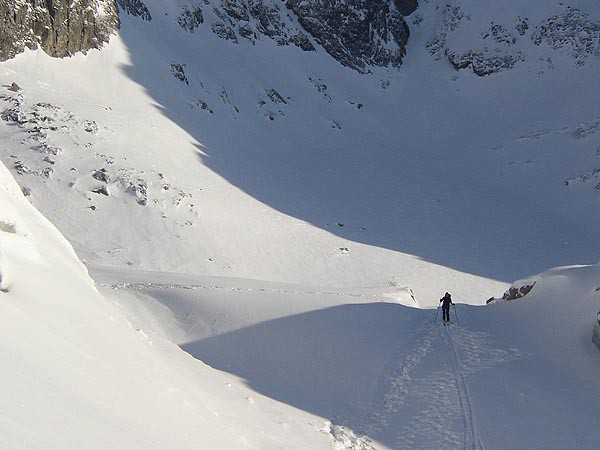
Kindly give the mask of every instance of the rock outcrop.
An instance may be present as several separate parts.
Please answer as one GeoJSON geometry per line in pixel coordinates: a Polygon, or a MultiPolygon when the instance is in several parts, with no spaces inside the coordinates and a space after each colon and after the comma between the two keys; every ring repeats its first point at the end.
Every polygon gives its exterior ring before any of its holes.
{"type": "Polygon", "coordinates": [[[28,48],[33,49],[40,47],[51,56],[62,57],[100,47],[108,41],[111,35],[120,26],[114,0],[3,0],[0,4],[0,61],[9,59],[28,48]]]}
{"type": "Polygon", "coordinates": [[[116,0],[120,10],[129,15],[140,18],[145,21],[152,22],[152,17],[146,5],[140,0],[116,0]]]}
{"type": "MultiPolygon", "coordinates": [[[[514,20],[503,24],[492,22],[487,29],[478,30],[472,25],[464,26],[472,20],[471,12],[464,10],[460,2],[450,2],[436,12],[437,29],[434,35],[427,43],[427,49],[432,56],[439,60],[446,58],[456,70],[470,69],[479,76],[487,76],[512,69],[519,64],[534,58],[544,62],[545,68],[538,68],[539,74],[546,70],[552,70],[555,53],[559,52],[572,58],[577,66],[584,66],[589,60],[600,58],[600,22],[589,14],[573,7],[567,7],[536,25],[527,18],[515,17],[514,20]]],[[[480,19],[476,18],[474,23],[485,23],[480,19]]]]}
{"type": "MultiPolygon", "coordinates": [[[[200,26],[207,26],[220,38],[236,43],[246,40],[255,43],[264,38],[271,39],[281,46],[294,45],[305,51],[314,51],[319,44],[341,64],[362,72],[368,72],[371,66],[400,66],[406,53],[406,46],[410,32],[404,17],[411,14],[418,6],[418,0],[357,0],[335,1],[311,0],[203,0],[183,7],[177,20],[181,27],[192,33],[200,26]]],[[[102,46],[119,26],[119,13],[137,17],[145,21],[153,21],[150,12],[142,0],[4,0],[0,5],[0,60],[9,59],[28,48],[33,49],[41,48],[51,56],[62,57],[102,46]]]]}
{"type": "Polygon", "coordinates": [[[400,66],[406,53],[406,46],[410,32],[404,16],[412,13],[417,7],[417,0],[354,0],[342,1],[304,0],[287,0],[285,5],[297,15],[299,22],[307,32],[337,60],[344,65],[362,72],[367,71],[368,66],[400,66]]]}
{"type": "Polygon", "coordinates": [[[204,1],[205,9],[203,10],[201,5],[184,6],[177,22],[182,28],[192,33],[202,25],[210,27],[213,33],[222,39],[236,43],[245,40],[254,44],[263,38],[272,39],[278,46],[295,45],[306,51],[316,50],[304,31],[287,17],[287,10],[280,0],[213,0],[212,2],[204,1]]]}
{"type": "Polygon", "coordinates": [[[266,37],[281,46],[294,45],[305,51],[314,51],[319,44],[333,57],[342,64],[364,73],[372,66],[400,66],[406,53],[406,46],[409,36],[409,28],[404,17],[415,11],[418,6],[418,0],[357,0],[335,1],[311,0],[207,0],[192,6],[184,6],[178,20],[180,26],[193,34],[200,26],[209,27],[219,38],[238,44],[244,41],[249,41],[254,44],[266,37]]]}

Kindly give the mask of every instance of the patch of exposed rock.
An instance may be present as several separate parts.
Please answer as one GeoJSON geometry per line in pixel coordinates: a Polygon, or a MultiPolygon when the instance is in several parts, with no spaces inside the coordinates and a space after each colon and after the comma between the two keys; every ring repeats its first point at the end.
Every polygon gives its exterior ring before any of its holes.
{"type": "Polygon", "coordinates": [[[445,53],[449,61],[456,70],[471,68],[476,75],[483,76],[489,75],[513,68],[518,63],[524,61],[524,57],[521,52],[508,53],[496,49],[492,50],[485,49],[479,51],[471,50],[461,54],[448,50],[445,53]]]}
{"type": "Polygon", "coordinates": [[[149,22],[153,19],[146,5],[140,0],[116,0],[120,9],[127,14],[132,16],[141,18],[141,19],[149,22]]]}
{"type": "Polygon", "coordinates": [[[566,10],[543,21],[534,31],[531,38],[535,45],[540,46],[543,42],[555,50],[567,49],[575,61],[577,65],[581,65],[585,64],[586,60],[591,57],[600,57],[600,21],[593,20],[589,15],[576,8],[567,7],[566,10]]]}
{"type": "Polygon", "coordinates": [[[536,282],[529,283],[527,282],[520,285],[514,285],[509,288],[503,295],[501,299],[498,299],[493,297],[487,300],[486,304],[494,303],[499,300],[508,301],[516,300],[521,298],[525,296],[530,293],[535,286],[536,282]]]}
{"type": "Polygon", "coordinates": [[[286,6],[294,12],[303,28],[330,54],[342,64],[362,72],[368,71],[367,66],[400,66],[406,53],[406,46],[410,33],[404,16],[413,12],[417,6],[417,1],[355,0],[328,2],[317,0],[286,0],[286,6]]]}
{"type": "Polygon", "coordinates": [[[315,51],[315,44],[319,44],[332,56],[342,64],[362,72],[367,72],[370,66],[399,66],[406,53],[406,45],[410,32],[404,17],[415,11],[418,6],[418,0],[350,0],[344,1],[300,0],[205,0],[194,5],[183,7],[177,21],[182,28],[192,33],[202,25],[209,27],[217,37],[237,44],[247,41],[253,44],[267,37],[280,46],[294,45],[305,51],[315,51]]]}
{"type": "Polygon", "coordinates": [[[255,43],[265,37],[273,40],[279,46],[294,45],[306,51],[311,51],[315,49],[309,38],[303,30],[291,21],[287,14],[287,10],[280,1],[268,0],[218,0],[211,3],[205,1],[205,11],[200,4],[193,7],[184,7],[177,21],[182,28],[192,33],[199,27],[206,22],[214,34],[220,38],[237,44],[243,40],[255,43]]]}
{"type": "Polygon", "coordinates": [[[76,2],[69,0],[42,1],[38,0],[3,0],[0,4],[0,60],[7,60],[22,52],[27,48],[36,49],[40,47],[51,56],[62,57],[96,48],[101,48],[120,24],[114,0],[80,0],[76,2]]]}
{"type": "Polygon", "coordinates": [[[463,28],[464,23],[471,21],[471,15],[457,2],[450,2],[437,12],[438,29],[426,45],[429,52],[436,59],[446,58],[456,70],[471,69],[476,75],[485,76],[512,69],[518,64],[526,60],[525,54],[537,55],[536,59],[548,62],[548,69],[552,69],[553,51],[569,55],[577,66],[584,65],[590,58],[600,58],[600,23],[588,14],[576,8],[567,7],[561,12],[541,21],[537,25],[530,23],[528,18],[515,17],[514,21],[502,24],[493,22],[485,29],[474,35],[463,28]]]}

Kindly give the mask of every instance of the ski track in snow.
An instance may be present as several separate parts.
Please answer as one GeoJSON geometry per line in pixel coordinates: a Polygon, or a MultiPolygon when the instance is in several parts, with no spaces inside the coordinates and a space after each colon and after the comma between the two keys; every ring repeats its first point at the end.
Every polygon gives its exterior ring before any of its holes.
{"type": "Polygon", "coordinates": [[[415,338],[417,343],[409,354],[397,360],[397,365],[387,381],[388,387],[381,404],[374,403],[371,407],[371,424],[365,428],[365,433],[374,436],[392,430],[402,424],[395,434],[395,448],[402,449],[418,448],[429,449],[449,449],[484,450],[485,448],[477,430],[475,411],[468,387],[467,378],[470,374],[495,367],[523,355],[517,349],[499,349],[491,345],[487,334],[468,330],[463,326],[444,326],[439,323],[425,323],[415,338]],[[429,369],[432,358],[437,360],[434,370],[429,369]]]}
{"type": "Polygon", "coordinates": [[[101,286],[116,290],[121,289],[132,289],[136,290],[149,289],[161,289],[165,290],[172,289],[197,290],[218,290],[242,292],[257,292],[281,294],[294,295],[315,295],[342,296],[358,298],[374,301],[374,300],[381,301],[382,294],[364,294],[333,291],[305,291],[286,289],[272,289],[260,288],[227,286],[217,285],[188,285],[156,283],[148,283],[128,283],[106,284],[101,284],[101,286]]]}
{"type": "Polygon", "coordinates": [[[484,448],[478,433],[475,421],[475,416],[466,378],[465,374],[461,366],[461,362],[458,356],[454,339],[450,331],[450,327],[445,327],[445,341],[448,345],[452,357],[453,369],[456,381],[456,385],[463,417],[465,430],[464,439],[464,446],[465,450],[483,450],[484,448]]]}
{"type": "MultiPolygon", "coordinates": [[[[319,430],[330,435],[332,448],[339,450],[375,450],[370,437],[376,438],[383,433],[394,433],[395,448],[400,449],[420,448],[441,450],[445,449],[486,450],[477,430],[475,411],[468,388],[467,377],[476,372],[491,369],[503,363],[524,356],[518,349],[501,349],[493,346],[487,333],[471,331],[464,325],[443,326],[436,316],[436,321],[424,321],[421,327],[413,337],[412,349],[406,354],[406,343],[398,349],[398,355],[392,358],[392,366],[383,377],[385,392],[381,400],[373,402],[367,409],[365,426],[356,432],[342,425],[327,421],[319,430]]],[[[111,289],[165,289],[246,291],[295,295],[328,295],[356,297],[370,300],[379,299],[376,294],[371,295],[330,291],[307,291],[214,285],[196,285],[147,282],[149,283],[119,283],[102,285],[111,289]]]]}

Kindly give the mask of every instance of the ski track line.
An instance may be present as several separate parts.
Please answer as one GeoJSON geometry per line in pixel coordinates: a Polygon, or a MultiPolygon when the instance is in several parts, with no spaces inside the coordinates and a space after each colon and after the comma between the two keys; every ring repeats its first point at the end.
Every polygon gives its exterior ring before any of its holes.
{"type": "Polygon", "coordinates": [[[230,286],[210,285],[188,285],[166,284],[147,282],[149,283],[131,283],[101,284],[101,286],[116,290],[121,289],[133,289],[137,290],[148,289],[161,289],[165,290],[170,289],[199,290],[219,290],[239,292],[257,292],[293,295],[315,295],[344,296],[374,300],[379,300],[382,294],[370,294],[372,295],[332,291],[305,291],[281,289],[249,288],[234,287],[230,286]]]}
{"type": "MultiPolygon", "coordinates": [[[[418,371],[421,365],[431,362],[431,358],[437,358],[440,344],[446,348],[447,344],[438,341],[443,340],[441,332],[433,321],[425,322],[417,334],[416,345],[411,352],[404,357],[388,381],[390,388],[384,396],[384,401],[378,418],[380,427],[388,425],[388,417],[395,422],[397,429],[388,431],[393,433],[396,444],[394,448],[405,450],[416,448],[454,450],[461,448],[464,442],[464,421],[457,384],[447,381],[455,378],[451,368],[440,367],[430,372],[426,376],[413,378],[412,371],[418,371]],[[439,338],[435,339],[436,334],[439,338]]],[[[445,358],[451,367],[453,362],[445,358]]]]}
{"type": "Polygon", "coordinates": [[[467,383],[456,348],[452,334],[449,329],[451,327],[446,327],[445,334],[448,336],[446,341],[450,349],[452,358],[453,370],[455,377],[457,390],[459,395],[459,399],[463,415],[465,429],[464,440],[464,450],[483,450],[485,449],[478,434],[475,419],[474,410],[470,396],[467,383]]]}

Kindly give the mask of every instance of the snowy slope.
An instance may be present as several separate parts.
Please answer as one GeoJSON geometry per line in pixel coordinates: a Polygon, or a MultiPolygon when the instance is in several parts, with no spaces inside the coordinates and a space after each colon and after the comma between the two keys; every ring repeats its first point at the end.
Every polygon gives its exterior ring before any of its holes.
{"type": "Polygon", "coordinates": [[[21,184],[31,190],[32,201],[63,229],[85,260],[148,269],[165,269],[221,275],[304,282],[312,284],[386,286],[391,283],[410,287],[422,298],[438,295],[430,286],[430,279],[443,277],[446,284],[471,302],[483,302],[482,292],[501,290],[500,284],[472,275],[422,261],[417,257],[367,245],[334,235],[331,228],[357,228],[340,220],[323,229],[285,215],[250,197],[200,163],[193,139],[151,106],[151,101],[117,71],[113,83],[125,85],[114,94],[111,90],[94,93],[95,74],[110,56],[118,60],[120,49],[113,47],[80,60],[54,61],[42,54],[28,55],[4,66],[7,81],[15,79],[24,90],[15,94],[5,93],[12,99],[5,103],[9,110],[16,109],[22,117],[5,128],[7,145],[1,149],[8,164],[14,168],[21,184]],[[19,72],[40,66],[36,71],[50,72],[60,79],[70,80],[63,74],[83,70],[82,79],[91,79],[91,84],[66,88],[32,85],[18,76],[19,72]],[[93,177],[106,169],[108,184],[93,177]],[[107,184],[108,197],[92,192],[107,184]],[[147,192],[147,201],[139,196],[141,184],[147,192]],[[58,123],[58,130],[49,129],[51,120],[58,123]],[[31,130],[45,127],[40,135],[31,130]],[[74,104],[65,107],[65,98],[74,104]],[[486,286],[476,292],[473,286],[486,286]]]}
{"type": "Polygon", "coordinates": [[[339,448],[356,449],[452,449],[563,448],[596,449],[600,440],[600,394],[598,388],[600,353],[592,341],[595,314],[600,302],[600,266],[563,267],[531,278],[536,287],[522,299],[480,307],[459,304],[451,315],[452,325],[443,327],[435,309],[423,310],[375,300],[365,291],[332,292],[313,288],[243,280],[194,277],[162,273],[120,272],[98,268],[92,273],[135,323],[151,336],[165,336],[201,360],[244,378],[251,388],[270,397],[333,420],[333,431],[351,429],[358,440],[341,439],[339,448]]]}
{"type": "Polygon", "coordinates": [[[3,367],[0,377],[4,390],[0,414],[0,447],[4,449],[77,449],[256,448],[326,448],[332,439],[326,432],[328,425],[326,421],[277,403],[247,389],[237,377],[216,371],[189,357],[179,349],[166,341],[152,338],[123,319],[121,312],[101,297],[68,243],[48,221],[27,202],[5,166],[0,165],[0,273],[2,284],[0,296],[3,367]]]}
{"type": "Polygon", "coordinates": [[[600,18],[593,0],[503,2],[492,6],[473,0],[423,2],[411,18],[411,38],[403,67],[360,74],[342,66],[319,47],[310,53],[263,38],[255,42],[222,40],[209,25],[215,14],[207,11],[205,26],[184,30],[176,19],[196,2],[147,0],[152,22],[124,14],[120,31],[103,50],[60,60],[30,51],[0,65],[0,158],[36,207],[67,237],[113,305],[100,296],[67,242],[22,197],[3,169],[0,254],[3,348],[13,358],[1,377],[12,393],[2,410],[0,447],[21,448],[24,435],[32,448],[394,448],[599,448],[598,349],[591,344],[600,276],[597,266],[572,267],[543,273],[525,299],[482,307],[458,306],[461,327],[439,328],[433,308],[444,291],[450,291],[457,302],[476,305],[506,290],[510,282],[559,265],[597,263],[599,251],[600,85],[597,80],[600,18]],[[185,354],[178,346],[228,375],[214,370],[185,354]],[[22,90],[8,90],[15,81],[22,90]]]}
{"type": "MultiPolygon", "coordinates": [[[[50,147],[62,149],[56,158],[14,122],[3,121],[3,161],[14,168],[15,158],[43,176],[24,174],[17,179],[32,190],[32,201],[68,236],[83,259],[112,265],[334,286],[386,286],[391,283],[412,288],[420,301],[431,304],[442,290],[451,290],[470,303],[481,303],[504,283],[557,265],[596,262],[598,212],[595,185],[599,145],[597,102],[600,95],[596,78],[598,59],[592,55],[579,67],[567,47],[555,49],[530,43],[534,25],[566,8],[555,5],[532,15],[530,31],[515,44],[528,58],[510,70],[482,78],[467,70],[456,72],[444,58],[437,60],[427,47],[446,22],[437,2],[424,3],[419,11],[423,21],[414,26],[408,57],[400,70],[373,69],[373,74],[362,75],[343,67],[322,50],[306,53],[295,47],[279,47],[272,41],[230,43],[217,37],[207,25],[188,33],[177,22],[181,6],[170,2],[148,1],[152,22],[124,15],[121,32],[104,51],[57,61],[31,52],[1,65],[3,83],[19,82],[25,114],[41,102],[55,106],[38,114],[54,118],[61,126],[41,137],[50,147]],[[540,69],[541,60],[551,56],[554,69],[540,69]],[[107,181],[92,177],[104,169],[107,181]],[[178,80],[176,67],[182,69],[186,81],[178,80]],[[53,171],[46,179],[42,172],[50,166],[53,171]]],[[[457,53],[470,40],[475,49],[488,44],[475,29],[487,30],[490,17],[509,26],[515,17],[537,9],[534,4],[483,10],[474,2],[460,2],[468,17],[445,41],[457,53]]],[[[589,13],[594,12],[589,2],[573,2],[589,13]]]]}

